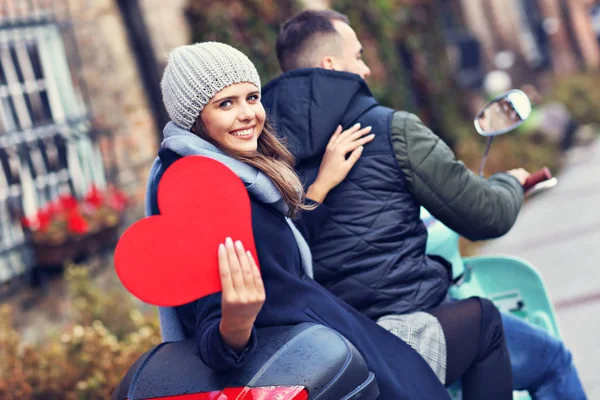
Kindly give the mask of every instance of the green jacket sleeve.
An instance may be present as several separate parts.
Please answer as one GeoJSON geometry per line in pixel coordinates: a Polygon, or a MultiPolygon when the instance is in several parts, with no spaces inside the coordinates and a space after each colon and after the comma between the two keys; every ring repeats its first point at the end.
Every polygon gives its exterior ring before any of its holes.
{"type": "Polygon", "coordinates": [[[399,111],[394,113],[392,121],[392,142],[398,165],[405,175],[411,192],[419,204],[423,206],[437,219],[461,235],[471,240],[482,240],[498,237],[508,232],[514,224],[524,199],[523,190],[517,179],[506,173],[495,174],[487,180],[476,175],[457,159],[452,151],[441,139],[425,126],[415,115],[399,111]]]}

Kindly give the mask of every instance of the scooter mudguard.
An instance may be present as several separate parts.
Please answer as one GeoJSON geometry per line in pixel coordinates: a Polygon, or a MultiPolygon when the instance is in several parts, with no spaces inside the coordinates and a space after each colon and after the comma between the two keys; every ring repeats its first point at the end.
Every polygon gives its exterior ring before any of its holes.
{"type": "Polygon", "coordinates": [[[542,328],[560,338],[560,333],[554,308],[550,301],[548,291],[540,274],[535,267],[526,261],[517,257],[501,256],[480,256],[478,257],[464,258],[464,279],[461,284],[453,286],[450,291],[453,297],[460,299],[476,296],[485,297],[493,301],[501,311],[508,312],[525,319],[531,323],[542,328]]]}
{"type": "Polygon", "coordinates": [[[112,400],[168,399],[172,400],[229,399],[249,400],[260,398],[275,398],[283,400],[304,400],[317,398],[321,400],[358,399],[370,400],[378,397],[379,391],[374,375],[369,370],[363,358],[352,344],[336,332],[324,326],[310,323],[304,323],[295,326],[285,327],[263,328],[258,330],[258,347],[252,359],[242,368],[224,373],[215,372],[203,364],[197,353],[197,346],[194,340],[164,343],[147,352],[134,363],[113,395],[112,400]]]}

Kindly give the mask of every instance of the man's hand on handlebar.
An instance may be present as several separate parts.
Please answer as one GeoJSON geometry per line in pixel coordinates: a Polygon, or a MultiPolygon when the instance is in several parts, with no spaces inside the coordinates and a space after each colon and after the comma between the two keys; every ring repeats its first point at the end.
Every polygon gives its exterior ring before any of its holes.
{"type": "Polygon", "coordinates": [[[508,174],[514,176],[519,182],[519,183],[523,186],[528,178],[529,178],[531,174],[529,172],[522,168],[517,168],[519,169],[514,169],[507,171],[508,174]]]}

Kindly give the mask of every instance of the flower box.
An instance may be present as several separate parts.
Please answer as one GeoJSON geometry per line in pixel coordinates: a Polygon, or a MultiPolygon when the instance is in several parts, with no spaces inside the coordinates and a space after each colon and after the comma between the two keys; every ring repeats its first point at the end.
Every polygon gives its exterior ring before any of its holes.
{"type": "Polygon", "coordinates": [[[87,235],[74,238],[70,238],[60,243],[38,242],[33,241],[33,248],[37,267],[47,267],[62,266],[66,261],[71,260],[76,261],[87,255],[95,253],[115,244],[118,238],[119,225],[105,228],[87,235]]]}
{"type": "Polygon", "coordinates": [[[35,217],[22,220],[24,225],[29,230],[36,261],[36,266],[41,267],[61,266],[68,260],[78,260],[89,254],[95,253],[116,243],[127,200],[124,194],[113,187],[103,193],[93,186],[83,200],[78,200],[70,195],[62,196],[39,210],[35,217]]]}

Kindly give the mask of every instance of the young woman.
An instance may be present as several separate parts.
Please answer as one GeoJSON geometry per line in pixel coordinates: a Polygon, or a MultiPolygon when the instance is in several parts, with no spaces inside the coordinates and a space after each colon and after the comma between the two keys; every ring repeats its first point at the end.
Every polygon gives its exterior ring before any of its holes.
{"type": "MultiPolygon", "coordinates": [[[[199,354],[205,364],[218,371],[242,367],[256,349],[256,327],[291,325],[307,322],[323,324],[341,333],[360,351],[377,380],[382,399],[436,399],[449,398],[445,388],[422,357],[401,340],[338,299],[310,278],[311,272],[310,251],[304,238],[289,219],[297,216],[314,219],[304,233],[308,240],[315,233],[318,220],[327,217],[327,210],[317,204],[344,178],[361,155],[362,146],[372,139],[368,128],[359,130],[357,126],[343,132],[339,126],[331,138],[317,179],[305,196],[317,202],[306,202],[301,182],[294,172],[292,156],[278,140],[266,122],[265,111],[260,102],[260,82],[256,69],[247,57],[232,47],[219,43],[209,42],[179,47],[171,53],[161,84],[165,106],[172,120],[165,128],[159,158],[150,172],[148,196],[150,213],[159,213],[156,201],[157,184],[167,167],[179,157],[199,155],[216,159],[231,168],[244,182],[251,200],[252,222],[257,254],[249,254],[240,242],[233,242],[229,237],[217,250],[223,291],[176,308],[176,316],[185,336],[197,338],[199,354]]],[[[487,300],[471,299],[466,302],[453,303],[440,312],[460,334],[462,325],[472,329],[464,339],[473,341],[459,361],[465,399],[511,399],[511,373],[499,315],[487,300]]],[[[294,97],[278,100],[294,102],[294,97]]]]}

